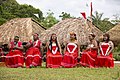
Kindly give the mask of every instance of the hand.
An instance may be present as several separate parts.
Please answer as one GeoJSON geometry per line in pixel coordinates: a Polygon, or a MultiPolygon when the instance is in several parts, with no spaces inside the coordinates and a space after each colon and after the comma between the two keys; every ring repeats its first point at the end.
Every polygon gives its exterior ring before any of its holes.
{"type": "Polygon", "coordinates": [[[16,45],[14,48],[15,49],[17,49],[16,45]]]}

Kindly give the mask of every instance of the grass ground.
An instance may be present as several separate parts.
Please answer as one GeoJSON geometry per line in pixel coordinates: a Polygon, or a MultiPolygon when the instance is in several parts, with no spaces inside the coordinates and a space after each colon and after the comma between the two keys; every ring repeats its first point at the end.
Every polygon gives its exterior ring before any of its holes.
{"type": "Polygon", "coordinates": [[[82,67],[72,68],[61,68],[55,69],[49,68],[45,68],[45,66],[41,67],[26,69],[28,68],[12,68],[0,67],[0,80],[120,80],[120,65],[116,64],[114,68],[86,68],[82,67]]]}

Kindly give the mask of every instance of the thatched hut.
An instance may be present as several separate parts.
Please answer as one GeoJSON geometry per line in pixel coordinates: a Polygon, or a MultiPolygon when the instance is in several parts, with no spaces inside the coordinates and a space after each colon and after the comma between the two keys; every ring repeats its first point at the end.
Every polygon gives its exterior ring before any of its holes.
{"type": "Polygon", "coordinates": [[[0,26],[0,42],[4,43],[8,43],[10,38],[13,39],[15,35],[19,36],[21,41],[25,41],[25,42],[30,40],[31,38],[32,40],[32,34],[35,33],[39,33],[39,34],[45,30],[45,28],[38,23],[38,22],[31,18],[17,18],[13,19],[7,22],[0,26]]]}
{"type": "Polygon", "coordinates": [[[115,44],[120,44],[120,36],[119,38],[120,34],[120,23],[118,24],[107,32],[108,34],[109,32],[110,38],[115,44]]]}
{"type": "Polygon", "coordinates": [[[86,45],[86,44],[88,41],[88,34],[92,32],[96,35],[96,39],[97,38],[103,34],[102,31],[101,31],[96,27],[93,25],[92,25],[90,21],[85,21],[84,19],[72,18],[68,18],[70,19],[66,19],[59,22],[52,27],[45,31],[46,32],[41,33],[41,39],[44,43],[44,41],[48,41],[50,37],[50,36],[52,33],[56,33],[58,37],[59,42],[61,43],[65,40],[68,40],[69,38],[69,32],[71,32],[71,31],[76,33],[77,37],[77,38],[79,41],[81,45],[86,45]]]}

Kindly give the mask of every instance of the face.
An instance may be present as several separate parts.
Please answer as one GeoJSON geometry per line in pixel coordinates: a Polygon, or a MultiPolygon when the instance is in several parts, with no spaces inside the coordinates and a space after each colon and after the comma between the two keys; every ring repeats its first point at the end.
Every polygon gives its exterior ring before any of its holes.
{"type": "Polygon", "coordinates": [[[75,35],[74,34],[70,34],[70,39],[75,39],[75,35]]]}
{"type": "Polygon", "coordinates": [[[33,37],[34,40],[37,40],[38,39],[38,35],[36,34],[34,34],[33,37]]]}
{"type": "Polygon", "coordinates": [[[88,38],[89,36],[89,40],[93,40],[95,38],[91,37],[93,36],[89,34],[88,38]]]}
{"type": "Polygon", "coordinates": [[[14,38],[14,41],[17,42],[19,41],[19,38],[14,38]]]}
{"type": "Polygon", "coordinates": [[[56,35],[54,33],[52,36],[52,40],[56,40],[56,35]]]}
{"type": "Polygon", "coordinates": [[[103,40],[106,41],[108,40],[108,37],[107,36],[103,36],[103,40]]]}

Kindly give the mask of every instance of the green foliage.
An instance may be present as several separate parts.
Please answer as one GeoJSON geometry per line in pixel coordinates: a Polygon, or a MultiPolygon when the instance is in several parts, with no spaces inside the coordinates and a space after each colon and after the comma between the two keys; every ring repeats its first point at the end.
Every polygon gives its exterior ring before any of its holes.
{"type": "Polygon", "coordinates": [[[18,4],[16,1],[17,0],[4,0],[0,1],[1,6],[0,4],[0,21],[1,19],[0,25],[6,21],[14,18],[25,18],[30,17],[38,21],[39,22],[41,22],[43,19],[43,15],[42,11],[41,11],[38,9],[37,9],[30,5],[25,4],[23,5],[18,4]],[[38,14],[39,16],[38,17],[33,14],[38,14]]]}
{"type": "Polygon", "coordinates": [[[103,13],[98,13],[96,10],[95,15],[92,15],[93,24],[98,27],[98,28],[104,32],[105,32],[112,28],[113,26],[114,28],[114,24],[112,24],[109,20],[109,18],[106,18],[102,19],[103,13]]]}
{"type": "Polygon", "coordinates": [[[54,13],[49,10],[47,13],[47,15],[41,23],[41,24],[47,28],[49,28],[53,26],[55,24],[59,22],[54,16],[54,13]]]}
{"type": "Polygon", "coordinates": [[[115,47],[113,51],[113,56],[116,61],[120,61],[120,44],[119,44],[116,46],[115,47]]]}
{"type": "Polygon", "coordinates": [[[67,18],[74,18],[76,17],[72,17],[69,13],[63,12],[62,11],[61,15],[58,16],[62,18],[62,20],[63,20],[67,18]]]}
{"type": "Polygon", "coordinates": [[[0,18],[0,25],[1,25],[6,22],[6,19],[2,18],[0,18]]]}

